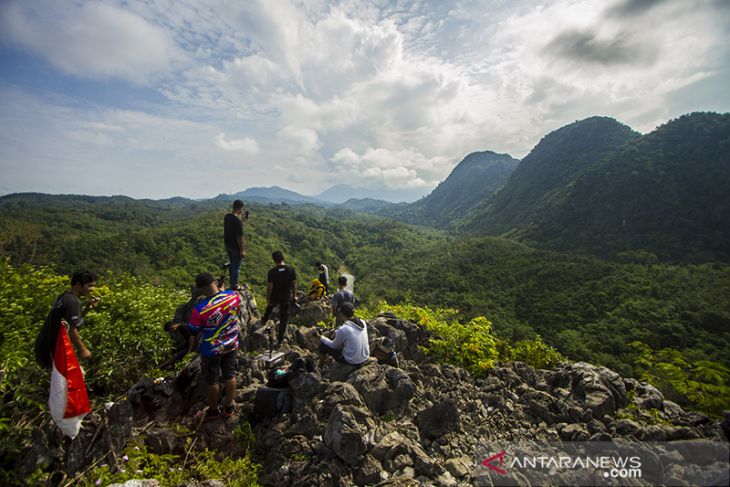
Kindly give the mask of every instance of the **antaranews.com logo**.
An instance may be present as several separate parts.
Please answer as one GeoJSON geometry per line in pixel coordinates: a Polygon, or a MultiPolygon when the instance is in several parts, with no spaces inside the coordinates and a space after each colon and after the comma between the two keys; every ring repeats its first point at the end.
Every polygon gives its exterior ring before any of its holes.
{"type": "Polygon", "coordinates": [[[541,455],[537,456],[529,455],[514,456],[509,460],[506,449],[484,460],[481,464],[500,475],[508,475],[507,469],[539,469],[547,471],[562,470],[591,469],[601,471],[604,478],[624,479],[629,478],[642,478],[641,458],[637,456],[626,457],[622,456],[594,456],[574,457],[567,455],[541,455]]]}
{"type": "Polygon", "coordinates": [[[478,485],[480,477],[487,485],[542,485],[546,484],[565,486],[588,485],[696,485],[701,486],[730,485],[728,462],[730,448],[727,442],[708,440],[684,440],[668,442],[645,442],[623,439],[605,442],[560,442],[483,445],[488,453],[479,459],[481,464],[474,473],[478,485]]]}

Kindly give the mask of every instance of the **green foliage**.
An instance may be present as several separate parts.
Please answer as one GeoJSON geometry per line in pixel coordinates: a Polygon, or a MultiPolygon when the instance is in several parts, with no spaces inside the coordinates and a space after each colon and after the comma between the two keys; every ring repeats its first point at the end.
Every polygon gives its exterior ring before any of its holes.
{"type": "Polygon", "coordinates": [[[173,454],[157,454],[149,452],[141,441],[137,444],[127,447],[120,461],[120,465],[115,469],[105,465],[100,465],[84,475],[84,484],[90,487],[96,485],[108,485],[112,483],[122,483],[133,479],[154,478],[163,486],[174,486],[193,481],[222,480],[226,485],[249,486],[256,486],[260,467],[252,462],[249,455],[242,458],[218,457],[211,450],[193,451],[185,456],[173,454]]]}
{"type": "Polygon", "coordinates": [[[500,347],[500,360],[505,361],[517,361],[524,362],[538,369],[550,369],[567,359],[555,349],[542,341],[541,337],[537,336],[534,340],[522,340],[512,344],[503,342],[500,347]]]}
{"type": "Polygon", "coordinates": [[[475,377],[483,376],[494,364],[498,357],[495,338],[492,333],[492,324],[485,317],[475,317],[465,324],[461,323],[455,319],[457,311],[450,309],[434,309],[407,304],[401,305],[390,305],[381,302],[378,306],[379,312],[391,312],[400,318],[405,319],[424,326],[433,334],[424,350],[437,361],[453,364],[465,368],[475,377]]]}
{"type": "Polygon", "coordinates": [[[676,402],[683,406],[702,411],[712,415],[720,416],[730,403],[730,368],[719,363],[706,360],[691,361],[679,350],[668,348],[656,351],[641,342],[634,342],[630,345],[635,349],[635,365],[641,378],[661,389],[666,398],[676,402]]]}

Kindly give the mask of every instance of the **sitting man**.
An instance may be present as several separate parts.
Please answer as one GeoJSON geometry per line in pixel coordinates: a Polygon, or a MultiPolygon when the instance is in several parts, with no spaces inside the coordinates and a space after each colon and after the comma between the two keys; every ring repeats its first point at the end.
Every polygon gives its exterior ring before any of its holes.
{"type": "Polygon", "coordinates": [[[320,369],[327,355],[332,356],[337,362],[357,367],[365,363],[368,359],[370,354],[367,329],[367,325],[365,321],[359,318],[354,318],[354,305],[349,302],[344,302],[339,308],[337,312],[339,318],[344,322],[340,327],[335,330],[334,340],[331,340],[324,336],[320,338],[320,369]]]}

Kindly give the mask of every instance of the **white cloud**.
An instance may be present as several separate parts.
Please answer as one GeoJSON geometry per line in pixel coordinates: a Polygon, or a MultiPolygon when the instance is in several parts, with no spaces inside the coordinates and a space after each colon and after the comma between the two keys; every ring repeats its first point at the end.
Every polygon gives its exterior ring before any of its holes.
{"type": "MultiPolygon", "coordinates": [[[[730,9],[710,0],[668,0],[646,4],[629,0],[473,1],[406,0],[375,2],[363,0],[309,1],[292,0],[231,2],[224,0],[105,0],[98,2],[7,1],[0,6],[0,36],[12,46],[24,46],[66,73],[90,79],[115,78],[140,83],[163,100],[139,101],[134,92],[117,105],[106,96],[88,96],[78,89],[67,99],[47,100],[42,87],[36,96],[38,114],[15,105],[7,91],[0,99],[4,136],[3,167],[33,158],[69,161],[113,160],[120,166],[153,168],[182,194],[200,194],[201,188],[178,174],[177,166],[225,168],[233,192],[252,185],[277,184],[270,168],[277,167],[303,193],[326,189],[321,185],[346,181],[391,187],[434,187],[469,152],[488,149],[522,158],[546,133],[568,122],[594,115],[611,115],[644,131],[676,115],[680,100],[684,111],[692,110],[691,96],[674,96],[728,69],[730,9]]],[[[717,110],[730,110],[730,94],[717,98],[717,110]]],[[[25,90],[34,91],[35,79],[25,90]]]]}
{"type": "Polygon", "coordinates": [[[81,77],[121,77],[137,83],[148,83],[151,76],[167,71],[177,61],[183,58],[182,53],[171,40],[165,31],[151,24],[141,17],[124,9],[100,3],[64,4],[60,2],[46,0],[30,2],[11,1],[4,4],[0,12],[0,24],[4,37],[33,51],[64,72],[81,77]]]}
{"type": "Polygon", "coordinates": [[[254,139],[247,137],[240,139],[234,139],[226,140],[225,133],[220,133],[215,138],[215,142],[218,147],[225,151],[238,151],[250,153],[255,153],[259,151],[258,143],[254,139]]]}

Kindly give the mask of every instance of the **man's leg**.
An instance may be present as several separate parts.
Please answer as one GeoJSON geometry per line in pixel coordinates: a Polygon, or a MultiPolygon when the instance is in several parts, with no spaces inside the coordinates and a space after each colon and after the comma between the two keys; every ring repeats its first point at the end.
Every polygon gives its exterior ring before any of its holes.
{"type": "Polygon", "coordinates": [[[219,413],[218,408],[219,388],[221,365],[221,356],[201,356],[201,360],[202,372],[208,385],[207,394],[209,409],[207,413],[208,417],[216,417],[219,413]]]}
{"type": "Polygon", "coordinates": [[[224,413],[229,417],[233,412],[233,402],[236,385],[236,379],[235,375],[236,369],[236,351],[232,351],[222,356],[221,363],[221,368],[225,386],[225,392],[224,413]]]}
{"type": "Polygon", "coordinates": [[[289,316],[289,302],[283,302],[279,304],[280,320],[278,330],[277,345],[281,345],[285,333],[287,328],[289,316]]]}
{"type": "Polygon", "coordinates": [[[242,261],[240,253],[233,251],[229,249],[226,249],[228,254],[230,264],[229,268],[230,284],[230,289],[236,290],[238,284],[239,274],[242,261]]]}
{"type": "Polygon", "coordinates": [[[266,306],[266,309],[264,315],[262,318],[262,324],[265,325],[267,321],[268,321],[272,312],[274,308],[274,305],[270,304],[266,306]]]}

